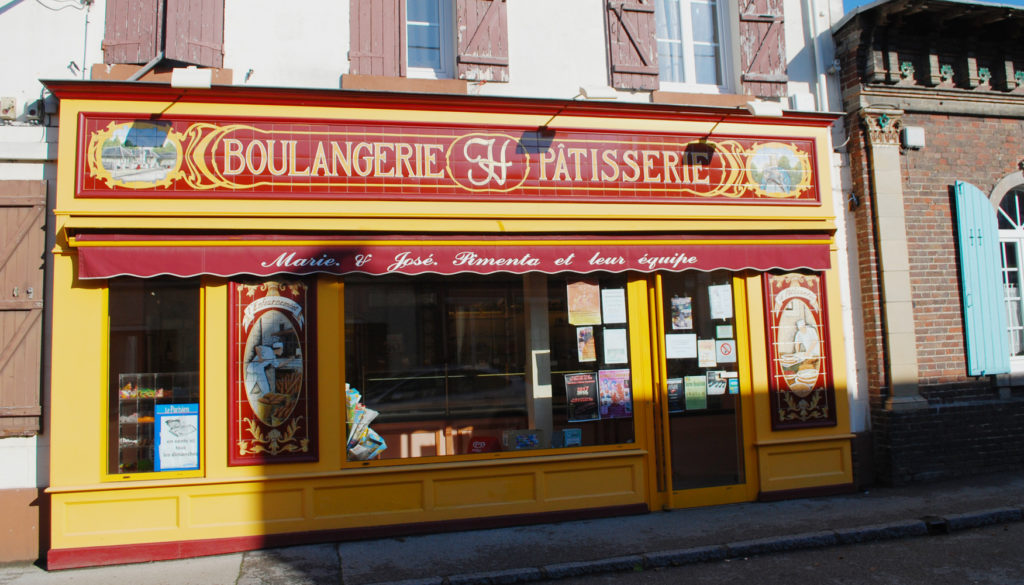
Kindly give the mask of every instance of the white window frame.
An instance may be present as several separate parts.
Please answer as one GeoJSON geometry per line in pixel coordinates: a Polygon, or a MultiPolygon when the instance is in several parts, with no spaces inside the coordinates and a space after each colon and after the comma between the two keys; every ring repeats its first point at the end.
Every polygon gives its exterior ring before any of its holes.
{"type": "Polygon", "coordinates": [[[437,79],[449,79],[455,77],[454,48],[454,10],[452,0],[438,0],[438,23],[409,20],[408,0],[404,0],[406,4],[406,29],[405,33],[406,45],[406,76],[410,78],[437,79]],[[408,44],[411,37],[408,32],[410,26],[433,26],[437,27],[439,35],[440,61],[440,68],[418,67],[409,66],[409,58],[410,48],[408,44]]]}
{"type": "MultiPolygon", "coordinates": [[[[660,21],[664,16],[662,1],[678,2],[678,21],[680,25],[680,40],[656,37],[656,43],[660,51],[661,44],[665,42],[680,42],[682,47],[684,81],[666,81],[662,76],[659,84],[661,90],[703,93],[726,93],[730,92],[731,66],[730,18],[731,0],[660,0],[656,6],[656,21],[660,21]],[[715,6],[716,16],[719,77],[719,84],[701,84],[696,82],[696,72],[693,33],[690,17],[692,4],[710,4],[715,6]]],[[[659,68],[664,67],[659,59],[659,68]]]]}
{"type": "Polygon", "coordinates": [[[1024,343],[1018,343],[1017,353],[1014,352],[1015,338],[1013,334],[1016,331],[1024,332],[1024,284],[1024,183],[1007,191],[1000,200],[996,216],[999,223],[1008,222],[1014,227],[1007,229],[1000,226],[999,233],[1004,305],[1007,311],[1007,334],[1009,338],[1011,372],[1018,373],[1024,372],[1024,343]],[[1016,217],[1012,217],[1003,210],[1002,204],[1008,197],[1017,202],[1016,217]],[[1016,267],[1008,267],[1006,260],[1006,243],[1014,244],[1016,267]],[[1013,296],[1007,285],[1012,272],[1016,272],[1016,281],[1018,288],[1013,296]]]}

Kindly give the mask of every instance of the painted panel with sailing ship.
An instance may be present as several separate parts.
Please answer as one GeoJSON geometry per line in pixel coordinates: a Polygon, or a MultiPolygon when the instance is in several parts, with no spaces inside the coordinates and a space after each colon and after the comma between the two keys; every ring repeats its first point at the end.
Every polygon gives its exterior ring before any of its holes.
{"type": "Polygon", "coordinates": [[[231,455],[231,465],[244,465],[291,461],[309,461],[317,459],[315,395],[312,322],[312,287],[303,281],[264,281],[256,283],[231,283],[231,330],[234,334],[232,348],[231,455]]]}
{"type": "Polygon", "coordinates": [[[834,386],[831,373],[824,291],[821,274],[785,273],[787,274],[764,274],[767,316],[772,426],[776,430],[807,427],[836,425],[835,399],[834,386]]]}

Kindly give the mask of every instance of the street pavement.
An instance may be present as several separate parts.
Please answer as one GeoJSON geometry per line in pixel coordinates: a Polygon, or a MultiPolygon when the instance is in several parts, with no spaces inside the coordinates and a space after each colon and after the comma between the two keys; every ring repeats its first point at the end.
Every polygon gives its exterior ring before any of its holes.
{"type": "Polygon", "coordinates": [[[934,537],[873,541],[851,545],[798,550],[670,567],[588,575],[549,583],[560,585],[674,585],[685,584],[718,585],[1020,585],[1024,580],[1024,522],[1013,522],[957,531],[934,537]]]}
{"type": "Polygon", "coordinates": [[[932,538],[985,526],[1007,525],[1024,521],[1024,471],[893,488],[879,487],[851,494],[763,503],[759,502],[657,512],[633,516],[281,548],[182,560],[48,572],[34,565],[0,566],[0,585],[170,585],[213,584],[365,585],[383,583],[394,585],[439,585],[523,583],[596,576],[621,571],[639,571],[871,542],[932,538]]]}

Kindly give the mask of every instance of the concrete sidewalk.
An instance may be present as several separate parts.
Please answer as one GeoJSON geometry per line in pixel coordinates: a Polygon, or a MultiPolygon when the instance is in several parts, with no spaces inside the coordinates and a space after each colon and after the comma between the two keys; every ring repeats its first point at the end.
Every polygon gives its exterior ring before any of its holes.
{"type": "Polygon", "coordinates": [[[751,503],[653,513],[626,517],[284,548],[194,559],[52,572],[26,565],[0,567],[0,585],[221,584],[322,584],[363,585],[375,583],[442,584],[532,582],[592,573],[721,560],[792,549],[842,545],[872,540],[922,537],[991,524],[1024,520],[1024,471],[896,488],[878,488],[854,494],[766,503],[751,503]]]}

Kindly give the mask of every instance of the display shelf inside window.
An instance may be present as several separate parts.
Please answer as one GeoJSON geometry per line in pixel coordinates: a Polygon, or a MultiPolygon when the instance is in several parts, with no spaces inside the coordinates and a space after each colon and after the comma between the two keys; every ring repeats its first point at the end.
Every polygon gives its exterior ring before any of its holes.
{"type": "Polygon", "coordinates": [[[126,373],[118,375],[118,473],[155,472],[157,430],[156,425],[157,405],[170,404],[195,404],[199,403],[198,372],[180,372],[176,373],[126,373]]]}

